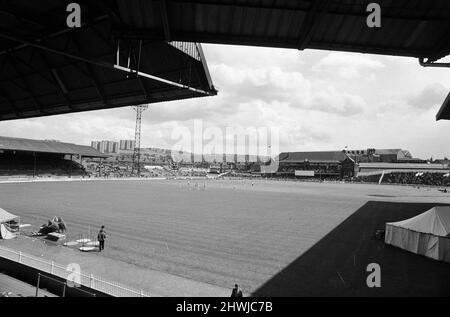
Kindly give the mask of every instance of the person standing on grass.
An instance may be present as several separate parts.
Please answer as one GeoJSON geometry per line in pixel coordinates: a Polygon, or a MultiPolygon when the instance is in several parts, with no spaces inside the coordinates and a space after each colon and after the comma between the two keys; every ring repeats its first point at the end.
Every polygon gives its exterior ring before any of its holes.
{"type": "Polygon", "coordinates": [[[232,290],[232,292],[231,297],[234,298],[239,297],[243,297],[243,295],[242,291],[239,287],[238,284],[235,284],[235,286],[232,290]]]}
{"type": "Polygon", "coordinates": [[[106,233],[104,229],[105,227],[106,226],[102,225],[100,230],[98,234],[99,247],[99,251],[100,253],[103,249],[104,251],[104,245],[106,238],[106,233]]]}

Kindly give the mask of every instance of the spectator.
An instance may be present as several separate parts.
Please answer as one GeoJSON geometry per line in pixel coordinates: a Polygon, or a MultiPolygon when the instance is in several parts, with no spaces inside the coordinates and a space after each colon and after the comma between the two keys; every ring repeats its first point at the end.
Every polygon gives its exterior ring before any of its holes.
{"type": "Polygon", "coordinates": [[[234,288],[232,290],[231,297],[234,298],[243,297],[243,295],[242,291],[239,287],[238,284],[235,284],[234,288]]]}
{"type": "Polygon", "coordinates": [[[106,238],[106,233],[104,229],[105,227],[106,226],[102,225],[100,230],[98,234],[99,247],[99,251],[100,253],[103,249],[104,251],[104,245],[106,238]]]}

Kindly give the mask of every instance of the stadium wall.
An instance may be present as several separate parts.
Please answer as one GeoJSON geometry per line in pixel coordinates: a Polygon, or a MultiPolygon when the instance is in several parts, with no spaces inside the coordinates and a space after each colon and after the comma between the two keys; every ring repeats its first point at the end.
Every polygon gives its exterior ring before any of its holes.
{"type": "MultiPolygon", "coordinates": [[[[39,280],[40,289],[45,289],[49,292],[56,295],[61,296],[63,285],[67,281],[62,278],[37,269],[0,256],[0,266],[3,272],[8,275],[36,287],[39,273],[43,276],[50,276],[52,279],[44,278],[39,280]]],[[[93,297],[87,294],[93,294],[97,297],[112,297],[112,296],[84,286],[80,286],[79,288],[70,287],[66,287],[65,293],[65,297],[93,297]]]]}

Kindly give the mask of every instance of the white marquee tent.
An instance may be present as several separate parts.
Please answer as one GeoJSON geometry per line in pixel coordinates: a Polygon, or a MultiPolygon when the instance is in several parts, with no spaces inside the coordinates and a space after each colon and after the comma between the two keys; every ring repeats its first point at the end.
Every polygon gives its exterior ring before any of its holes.
{"type": "Polygon", "coordinates": [[[18,219],[19,217],[10,213],[5,210],[1,208],[0,209],[0,223],[3,223],[8,222],[12,220],[18,219]]]}
{"type": "Polygon", "coordinates": [[[16,235],[10,231],[7,225],[8,222],[19,219],[19,217],[8,212],[1,208],[0,209],[0,238],[6,239],[10,239],[16,235]]]}
{"type": "Polygon", "coordinates": [[[450,263],[450,206],[437,206],[415,217],[398,222],[388,223],[386,225],[385,243],[401,248],[408,251],[428,257],[433,259],[450,263]]]}

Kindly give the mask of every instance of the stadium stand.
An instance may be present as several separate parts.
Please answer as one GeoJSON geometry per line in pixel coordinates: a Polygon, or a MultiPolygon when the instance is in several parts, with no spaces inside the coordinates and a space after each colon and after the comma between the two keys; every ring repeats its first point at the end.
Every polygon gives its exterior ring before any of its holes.
{"type": "Polygon", "coordinates": [[[44,153],[36,154],[36,156],[32,154],[24,152],[16,152],[14,155],[11,151],[0,155],[0,176],[63,176],[67,175],[76,176],[82,176],[87,175],[83,167],[78,163],[60,156],[53,154],[44,153]],[[36,158],[36,169],[34,169],[34,159],[36,158]]]}
{"type": "Polygon", "coordinates": [[[105,158],[107,156],[90,147],[55,141],[48,141],[14,138],[0,136],[0,176],[7,177],[40,177],[63,176],[87,176],[88,174],[82,164],[83,158],[105,158]],[[74,157],[79,159],[79,162],[75,161],[74,157]]]}
{"type": "Polygon", "coordinates": [[[275,171],[266,170],[265,166],[261,166],[261,173],[263,176],[292,178],[297,177],[312,177],[330,180],[337,180],[353,176],[354,170],[354,161],[345,153],[341,151],[324,151],[320,152],[286,152],[280,153],[276,160],[278,160],[278,169],[275,171]]]}
{"type": "Polygon", "coordinates": [[[358,163],[357,168],[359,173],[370,172],[392,171],[395,172],[448,172],[449,168],[448,164],[424,163],[419,164],[413,163],[358,163]]]}
{"type": "Polygon", "coordinates": [[[441,160],[433,161],[433,163],[359,163],[356,168],[357,172],[356,177],[352,180],[359,182],[380,182],[381,178],[381,183],[400,184],[425,185],[440,186],[450,186],[450,167],[447,160],[441,160]]]}
{"type": "Polygon", "coordinates": [[[402,184],[419,184],[423,185],[444,186],[450,186],[450,177],[446,176],[442,173],[390,173],[383,178],[383,183],[402,184]]]}
{"type": "MultiPolygon", "coordinates": [[[[384,175],[381,183],[388,184],[397,184],[418,185],[439,186],[443,186],[445,187],[450,186],[450,177],[443,173],[421,173],[411,172],[407,173],[403,172],[392,172],[384,175]]],[[[364,176],[356,177],[354,180],[357,182],[372,182],[376,183],[379,182],[381,175],[376,175],[364,176]]]]}
{"type": "Polygon", "coordinates": [[[438,159],[434,160],[435,163],[442,164],[449,166],[450,166],[450,160],[446,157],[442,159],[438,159]]]}
{"type": "Polygon", "coordinates": [[[398,149],[374,149],[360,150],[345,150],[345,153],[353,159],[354,161],[359,163],[362,162],[368,163],[369,162],[380,162],[387,163],[406,162],[410,163],[414,162],[423,163],[424,161],[420,159],[413,158],[410,152],[406,150],[398,149]]]}

